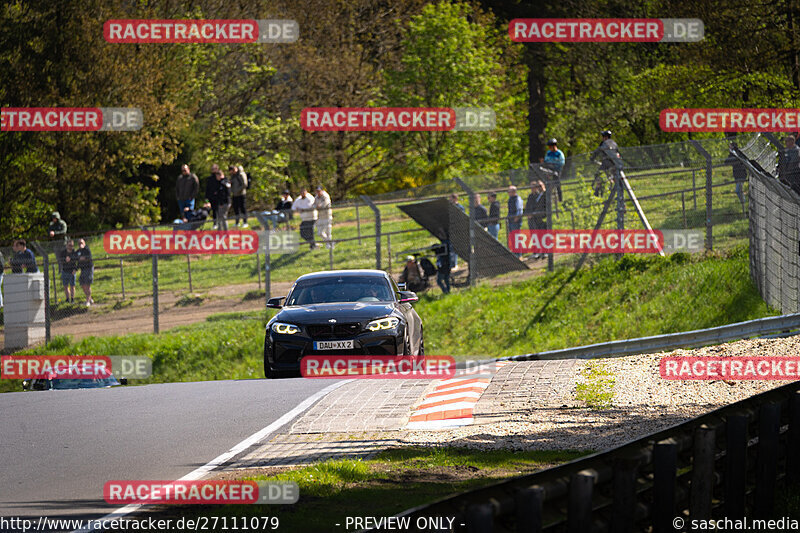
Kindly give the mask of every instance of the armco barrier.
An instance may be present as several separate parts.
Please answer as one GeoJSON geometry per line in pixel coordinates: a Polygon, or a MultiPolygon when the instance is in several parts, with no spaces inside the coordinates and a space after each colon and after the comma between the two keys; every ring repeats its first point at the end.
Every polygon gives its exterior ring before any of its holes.
{"type": "Polygon", "coordinates": [[[498,359],[517,361],[534,360],[587,359],[607,357],[618,357],[635,354],[659,352],[681,348],[698,347],[736,340],[789,331],[800,328],[800,313],[758,319],[705,329],[600,343],[571,348],[512,356],[498,359]]]}
{"type": "Polygon", "coordinates": [[[480,533],[505,532],[612,532],[647,531],[662,532],[689,531],[690,521],[727,518],[731,520],[776,518],[775,496],[779,487],[800,482],[800,457],[796,452],[800,447],[800,382],[794,382],[735,403],[621,446],[552,468],[451,497],[403,512],[397,517],[407,517],[413,527],[419,517],[438,517],[455,518],[453,531],[480,533]]]}

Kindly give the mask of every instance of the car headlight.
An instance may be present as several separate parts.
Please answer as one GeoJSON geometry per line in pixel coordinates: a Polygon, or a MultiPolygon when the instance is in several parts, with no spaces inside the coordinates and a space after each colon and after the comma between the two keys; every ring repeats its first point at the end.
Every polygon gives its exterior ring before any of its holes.
{"type": "Polygon", "coordinates": [[[290,335],[298,333],[301,330],[298,326],[286,323],[274,322],[271,327],[272,331],[279,334],[285,334],[290,335]]]}
{"type": "Polygon", "coordinates": [[[371,331],[375,331],[393,329],[397,327],[400,321],[397,317],[387,317],[371,321],[367,324],[366,329],[371,331]]]}

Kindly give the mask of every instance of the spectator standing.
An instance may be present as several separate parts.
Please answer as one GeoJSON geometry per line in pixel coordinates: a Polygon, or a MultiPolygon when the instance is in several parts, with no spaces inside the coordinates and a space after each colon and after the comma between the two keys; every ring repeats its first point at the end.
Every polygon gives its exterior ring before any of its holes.
{"type": "Polygon", "coordinates": [[[475,214],[475,220],[485,229],[487,229],[489,215],[485,207],[481,205],[480,200],[480,193],[475,193],[473,197],[475,214]]]}
{"type": "MultiPolygon", "coordinates": [[[[218,188],[218,183],[217,176],[220,171],[218,164],[212,164],[211,169],[211,173],[206,181],[206,192],[205,190],[206,199],[211,203],[211,212],[216,216],[218,204],[215,195],[218,188]]],[[[217,229],[217,225],[215,222],[213,229],[217,229]]]]}
{"type": "Polygon", "coordinates": [[[74,241],[69,238],[64,249],[57,252],[57,257],[61,273],[61,280],[64,288],[66,301],[68,303],[73,303],[75,294],[75,274],[78,268],[76,251],[74,249],[74,241]]]}
{"type": "Polygon", "coordinates": [[[230,190],[232,197],[232,203],[235,219],[235,226],[239,226],[240,214],[243,222],[242,227],[245,228],[249,227],[247,222],[246,203],[246,193],[248,185],[248,177],[244,172],[242,167],[233,165],[229,166],[230,180],[230,190]]]}
{"type": "Polygon", "coordinates": [[[314,227],[317,216],[317,211],[314,206],[316,201],[308,192],[307,188],[303,187],[299,197],[295,199],[292,205],[292,211],[297,211],[301,220],[300,229],[300,237],[309,243],[311,250],[317,247],[314,236],[314,227]]]}
{"type": "MultiPolygon", "coordinates": [[[[525,210],[528,215],[528,224],[529,230],[538,230],[547,229],[546,218],[546,203],[545,184],[540,180],[531,182],[531,192],[528,197],[526,203],[525,210]]],[[[538,259],[544,255],[534,254],[532,258],[538,259]]]]}
{"type": "Polygon", "coordinates": [[[10,264],[12,273],[23,273],[23,269],[27,273],[36,273],[38,270],[34,253],[29,249],[27,249],[26,241],[23,239],[18,239],[14,241],[12,248],[14,253],[10,261],[10,264]]]}
{"type": "Polygon", "coordinates": [[[195,199],[199,192],[199,178],[193,173],[191,173],[189,165],[184,164],[181,168],[181,173],[178,177],[176,183],[176,198],[178,205],[179,213],[183,214],[187,207],[192,211],[195,207],[195,199]]]}
{"type": "Polygon", "coordinates": [[[453,192],[450,196],[450,202],[459,209],[463,212],[466,212],[465,207],[461,204],[459,203],[458,198],[458,194],[453,192]]]}
{"type": "Polygon", "coordinates": [[[735,143],[731,142],[729,146],[731,152],[725,161],[725,164],[730,164],[732,167],[732,171],[735,182],[735,191],[744,209],[745,200],[743,192],[743,185],[747,178],[747,171],[745,166],[738,157],[733,154],[738,148],[735,143]]]}
{"type": "Polygon", "coordinates": [[[85,306],[90,307],[94,302],[92,298],[92,291],[91,286],[93,282],[93,261],[91,252],[83,238],[79,239],[79,248],[74,252],[77,260],[77,267],[80,268],[79,282],[85,295],[86,299],[85,306]]]}
{"type": "Polygon", "coordinates": [[[450,263],[451,253],[449,240],[443,240],[441,246],[436,248],[437,262],[437,283],[444,294],[449,294],[450,290],[450,277],[451,267],[450,263]]]}
{"type": "Polygon", "coordinates": [[[51,222],[48,228],[50,238],[55,239],[66,239],[67,230],[67,226],[66,222],[62,219],[58,211],[54,211],[52,214],[51,222]]]}
{"type": "MultiPolygon", "coordinates": [[[[611,139],[612,133],[609,129],[601,132],[602,141],[596,150],[592,152],[590,156],[593,161],[600,157],[600,170],[605,172],[608,180],[612,180],[616,173],[617,164],[621,162],[621,157],[617,143],[611,139]]],[[[594,185],[595,196],[602,197],[603,187],[603,183],[598,174],[595,178],[594,185]]]]}
{"type": "Polygon", "coordinates": [[[216,201],[215,221],[217,230],[228,231],[227,217],[231,204],[231,184],[222,171],[218,171],[215,175],[216,185],[216,189],[211,191],[212,196],[209,199],[212,207],[216,201]]]}
{"type": "Polygon", "coordinates": [[[425,287],[423,270],[417,262],[414,256],[407,256],[406,260],[406,264],[399,278],[399,283],[405,283],[408,290],[416,292],[424,289],[425,287]]]}
{"type": "Polygon", "coordinates": [[[490,205],[489,208],[489,218],[487,226],[487,230],[490,235],[496,239],[498,239],[500,227],[501,206],[499,201],[497,201],[497,197],[495,192],[490,192],[487,196],[490,205]]]}
{"type": "MultiPolygon", "coordinates": [[[[509,187],[508,192],[509,196],[507,204],[507,232],[510,237],[512,231],[521,229],[523,210],[523,202],[521,198],[517,193],[517,188],[513,185],[509,187]]],[[[518,253],[515,256],[519,257],[522,255],[518,253]]]]}
{"type": "MultiPolygon", "coordinates": [[[[287,189],[282,192],[281,199],[277,202],[275,210],[277,211],[278,221],[282,221],[283,220],[288,221],[292,216],[292,204],[293,200],[288,189],[287,189]]],[[[274,221],[273,228],[276,224],[274,221]]]]}
{"type": "Polygon", "coordinates": [[[321,185],[316,188],[316,196],[314,206],[317,210],[318,216],[316,223],[317,234],[325,241],[328,248],[333,248],[332,237],[332,215],[331,200],[329,195],[321,185]]]}
{"type": "Polygon", "coordinates": [[[548,142],[548,150],[546,153],[543,161],[546,167],[552,170],[556,173],[555,178],[555,182],[558,199],[559,202],[562,201],[562,191],[560,181],[560,175],[565,163],[565,155],[557,146],[557,139],[551,138],[548,142]]]}
{"type": "Polygon", "coordinates": [[[793,135],[786,135],[785,140],[783,179],[800,195],[800,146],[797,145],[797,138],[793,135]]]}

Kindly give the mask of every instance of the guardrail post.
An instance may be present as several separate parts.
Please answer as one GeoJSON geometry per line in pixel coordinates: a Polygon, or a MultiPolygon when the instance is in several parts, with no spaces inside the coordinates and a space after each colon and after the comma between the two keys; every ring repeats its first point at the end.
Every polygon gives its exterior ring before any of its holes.
{"type": "Polygon", "coordinates": [[[125,296],[124,275],[123,260],[121,257],[119,260],[121,284],[122,300],[125,300],[125,296]]]}
{"type": "Polygon", "coordinates": [[[640,458],[636,457],[621,457],[614,460],[612,518],[611,531],[623,533],[634,531],[637,483],[636,479],[640,458]]]}
{"type": "Polygon", "coordinates": [[[466,528],[468,533],[491,533],[493,530],[493,509],[492,504],[478,504],[467,506],[466,515],[466,528]]]}
{"type": "MultiPolygon", "coordinates": [[[[800,391],[796,391],[789,401],[789,417],[788,440],[787,450],[796,450],[800,449],[800,391]]],[[[787,453],[787,481],[791,484],[796,484],[800,483],[800,456],[796,453],[787,453]]]]}
{"type": "MultiPolygon", "coordinates": [[[[758,449],[756,465],[756,482],[754,506],[753,514],[754,518],[769,518],[773,516],[774,496],[777,477],[777,465],[779,441],[780,417],[780,403],[769,403],[761,405],[759,412],[759,420],[758,449]]],[[[792,449],[787,453],[794,453],[792,449]]]]}
{"type": "Polygon", "coordinates": [[[715,439],[715,428],[704,424],[694,431],[693,454],[690,499],[689,510],[691,519],[699,519],[706,520],[711,518],[713,489],[714,485],[715,439]]]}
{"type": "Polygon", "coordinates": [[[569,490],[568,513],[568,533],[583,533],[592,530],[592,500],[593,488],[596,476],[595,472],[588,470],[584,470],[573,475],[570,480],[569,490]]]}
{"type": "Polygon", "coordinates": [[[713,250],[712,231],[713,225],[712,216],[713,212],[712,207],[712,177],[713,173],[712,166],[712,160],[710,155],[697,140],[690,140],[690,142],[699,154],[705,158],[706,162],[706,241],[705,246],[707,250],[713,250]]]}
{"type": "Polygon", "coordinates": [[[673,533],[675,529],[673,523],[675,516],[675,497],[677,466],[677,443],[671,438],[655,443],[653,451],[653,470],[654,474],[652,514],[654,533],[673,533]]]}
{"type": "Polygon", "coordinates": [[[376,250],[376,269],[381,270],[381,216],[379,208],[372,201],[369,196],[361,195],[361,198],[367,206],[371,208],[375,217],[375,228],[376,250]]]}
{"type": "Polygon", "coordinates": [[[543,487],[537,485],[518,491],[515,495],[516,521],[516,531],[530,533],[541,533],[542,529],[542,517],[545,494],[543,487]]]}
{"type": "Polygon", "coordinates": [[[726,424],[726,454],[724,484],[725,516],[734,519],[742,519],[745,515],[747,458],[747,448],[748,442],[747,433],[749,418],[746,414],[735,414],[727,417],[726,424]]]}
{"type": "Polygon", "coordinates": [[[476,281],[478,268],[476,263],[475,244],[475,223],[476,225],[474,192],[464,181],[457,177],[453,179],[465,192],[468,196],[469,204],[469,230],[468,278],[468,285],[473,287],[476,281]]]}

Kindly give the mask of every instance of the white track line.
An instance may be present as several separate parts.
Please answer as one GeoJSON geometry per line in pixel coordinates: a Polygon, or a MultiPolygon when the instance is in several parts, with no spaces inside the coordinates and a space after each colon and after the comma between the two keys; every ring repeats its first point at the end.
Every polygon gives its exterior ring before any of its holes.
{"type": "MultiPolygon", "coordinates": [[[[176,481],[199,480],[212,471],[249,447],[265,438],[278,429],[292,420],[320,399],[335,389],[353,380],[344,380],[333,384],[321,390],[309,397],[271,424],[248,437],[226,452],[184,476],[176,481]]],[[[145,504],[130,504],[113,511],[97,520],[101,522],[120,518],[138,510],[145,504]]],[[[93,528],[85,527],[72,532],[75,533],[87,533],[95,530],[93,528]]],[[[90,522],[96,522],[93,518],[90,522]]]]}

